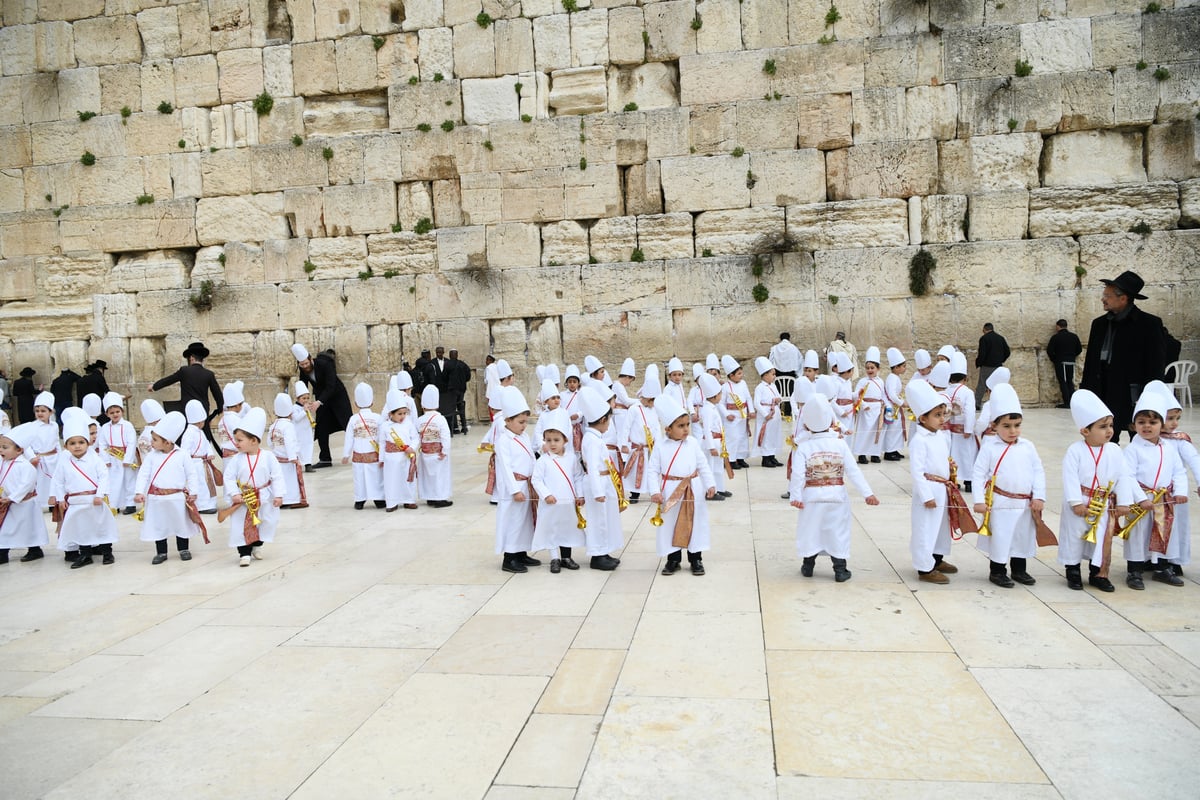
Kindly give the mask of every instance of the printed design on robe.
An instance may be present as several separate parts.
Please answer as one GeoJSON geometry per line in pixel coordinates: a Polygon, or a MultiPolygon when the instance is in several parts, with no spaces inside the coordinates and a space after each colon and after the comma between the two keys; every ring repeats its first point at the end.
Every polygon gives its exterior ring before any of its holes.
{"type": "Polygon", "coordinates": [[[378,429],[377,424],[373,421],[362,421],[354,426],[353,438],[358,439],[362,439],[375,440],[378,434],[378,429]]]}
{"type": "Polygon", "coordinates": [[[805,486],[819,486],[842,485],[844,477],[844,465],[842,457],[838,453],[829,451],[819,451],[808,456],[805,461],[805,486]]]}

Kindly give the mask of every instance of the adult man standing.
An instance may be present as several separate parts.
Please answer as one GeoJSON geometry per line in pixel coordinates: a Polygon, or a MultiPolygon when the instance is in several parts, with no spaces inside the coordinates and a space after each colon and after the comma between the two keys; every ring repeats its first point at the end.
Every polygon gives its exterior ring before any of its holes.
{"type": "Polygon", "coordinates": [[[34,399],[40,388],[33,383],[32,378],[36,373],[36,369],[26,366],[19,372],[20,376],[12,385],[13,396],[16,400],[17,421],[21,423],[34,421],[34,399]]]}
{"type": "Polygon", "coordinates": [[[189,344],[182,354],[185,364],[175,372],[149,385],[148,391],[152,393],[176,383],[180,384],[180,399],[176,405],[169,401],[163,405],[165,410],[183,411],[188,401],[194,399],[200,402],[206,412],[206,419],[203,428],[210,441],[214,441],[208,426],[211,419],[222,412],[224,404],[224,398],[218,381],[214,373],[204,366],[203,362],[210,355],[210,351],[200,342],[194,342],[189,344]],[[210,394],[215,403],[215,408],[209,405],[210,394]]]}
{"type": "Polygon", "coordinates": [[[318,462],[312,466],[320,468],[333,466],[329,438],[334,433],[345,430],[351,415],[350,401],[346,388],[338,376],[332,350],[323,352],[311,357],[306,347],[298,343],[292,346],[291,351],[297,361],[299,378],[306,383],[314,399],[308,404],[308,410],[315,415],[316,425],[314,434],[319,446],[318,462]]]}
{"type": "Polygon", "coordinates": [[[50,390],[55,399],[55,412],[61,430],[61,419],[62,413],[66,408],[76,405],[75,398],[75,388],[81,376],[69,368],[65,368],[60,373],[51,383],[50,390]]]}
{"type": "Polygon", "coordinates": [[[103,360],[98,360],[93,363],[85,366],[85,373],[79,380],[76,387],[78,396],[82,405],[82,398],[89,394],[95,394],[102,399],[108,393],[109,389],[104,373],[107,368],[107,363],[103,360]]]}
{"type": "Polygon", "coordinates": [[[1074,391],[1074,375],[1076,358],[1082,353],[1082,345],[1078,337],[1073,332],[1069,331],[1066,319],[1059,319],[1056,323],[1056,331],[1047,344],[1046,353],[1053,366],[1060,389],[1062,401],[1057,408],[1069,408],[1071,395],[1074,391]]]}
{"type": "Polygon", "coordinates": [[[465,408],[465,393],[471,377],[470,367],[458,358],[458,353],[457,349],[450,349],[446,370],[446,379],[447,389],[446,393],[449,397],[448,405],[450,412],[448,418],[452,434],[467,434],[468,426],[465,408]]]}
{"type": "Polygon", "coordinates": [[[984,394],[987,390],[986,380],[998,367],[1002,366],[1010,355],[1011,351],[1004,337],[994,331],[993,323],[988,322],[983,324],[975,365],[978,370],[978,379],[975,395],[976,411],[981,410],[984,394]]]}
{"type": "Polygon", "coordinates": [[[448,377],[449,363],[446,357],[444,346],[436,346],[435,351],[435,356],[430,363],[429,369],[431,377],[431,382],[439,389],[439,412],[450,421],[453,414],[454,407],[448,391],[448,377]]]}
{"type": "MultiPolygon", "coordinates": [[[[801,358],[800,350],[790,341],[790,333],[782,332],[779,336],[779,342],[772,346],[769,352],[769,359],[776,369],[776,386],[779,387],[779,378],[790,377],[794,380],[798,374],[801,358]]],[[[785,391],[782,406],[782,414],[786,417],[790,417],[792,413],[789,394],[785,391]]]]}
{"type": "Polygon", "coordinates": [[[846,340],[846,334],[842,331],[837,331],[835,338],[829,345],[826,352],[827,358],[829,353],[836,352],[844,354],[848,357],[852,368],[850,379],[852,382],[857,380],[858,376],[858,355],[856,347],[851,343],[846,340]]]}
{"type": "Polygon", "coordinates": [[[427,348],[422,350],[414,363],[414,368],[412,375],[414,383],[413,392],[414,397],[419,398],[425,386],[429,383],[432,372],[430,365],[431,361],[430,352],[427,348]]]}
{"type": "Polygon", "coordinates": [[[1101,295],[1102,307],[1106,313],[1092,321],[1080,387],[1095,392],[1114,414],[1114,443],[1118,440],[1122,431],[1132,431],[1133,411],[1137,399],[1146,383],[1162,378],[1166,366],[1163,323],[1161,319],[1138,308],[1133,301],[1147,299],[1141,292],[1145,282],[1135,273],[1127,270],[1114,279],[1100,281],[1106,285],[1101,295]]]}

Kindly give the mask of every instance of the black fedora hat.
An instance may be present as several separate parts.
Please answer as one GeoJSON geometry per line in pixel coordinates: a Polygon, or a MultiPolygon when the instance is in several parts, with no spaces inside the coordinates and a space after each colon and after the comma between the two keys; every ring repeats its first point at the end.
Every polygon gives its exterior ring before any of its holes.
{"type": "Polygon", "coordinates": [[[30,377],[36,374],[36,370],[30,367],[24,367],[19,374],[23,377],[30,377]]]}
{"type": "Polygon", "coordinates": [[[108,367],[107,362],[101,359],[97,359],[91,366],[93,369],[97,369],[106,370],[108,367]]]}
{"type": "Polygon", "coordinates": [[[1144,300],[1149,298],[1140,293],[1145,284],[1142,278],[1132,271],[1125,271],[1114,279],[1101,279],[1101,282],[1106,285],[1114,286],[1122,292],[1138,300],[1144,300]]]}
{"type": "Polygon", "coordinates": [[[193,356],[200,360],[204,360],[210,355],[210,351],[200,342],[192,342],[185,350],[181,356],[185,359],[193,356]]]}

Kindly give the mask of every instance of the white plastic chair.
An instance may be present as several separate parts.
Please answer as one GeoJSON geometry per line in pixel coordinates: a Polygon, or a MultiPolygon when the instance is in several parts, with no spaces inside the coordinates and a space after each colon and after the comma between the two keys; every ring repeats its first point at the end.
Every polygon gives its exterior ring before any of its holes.
{"type": "Polygon", "coordinates": [[[1190,380],[1199,368],[1197,362],[1189,360],[1178,360],[1166,366],[1166,372],[1173,372],[1174,377],[1172,382],[1168,384],[1181,404],[1185,403],[1188,408],[1193,406],[1190,384],[1190,380]]]}

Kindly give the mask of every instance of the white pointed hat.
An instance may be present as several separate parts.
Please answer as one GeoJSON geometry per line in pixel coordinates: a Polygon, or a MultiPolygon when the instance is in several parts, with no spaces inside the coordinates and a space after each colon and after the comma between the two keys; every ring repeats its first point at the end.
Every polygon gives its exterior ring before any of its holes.
{"type": "Polygon", "coordinates": [[[693,380],[696,380],[700,375],[705,373],[705,369],[703,364],[699,362],[694,362],[692,365],[692,370],[693,380]]]}
{"type": "Polygon", "coordinates": [[[915,378],[907,384],[905,391],[906,401],[915,416],[919,418],[939,406],[946,404],[946,398],[937,391],[925,380],[921,378],[915,378]]]}
{"type": "Polygon", "coordinates": [[[1098,396],[1089,390],[1077,390],[1071,395],[1070,408],[1074,424],[1081,429],[1089,426],[1099,420],[1112,415],[1111,411],[1098,396]]]}
{"type": "Polygon", "coordinates": [[[936,388],[943,389],[948,386],[951,373],[950,363],[942,361],[934,365],[933,369],[926,378],[927,382],[936,388]]]}
{"type": "Polygon", "coordinates": [[[681,416],[687,416],[688,412],[670,395],[664,395],[655,402],[654,410],[658,416],[660,422],[664,428],[668,426],[681,416]]]}
{"type": "Polygon", "coordinates": [[[636,377],[636,371],[634,359],[626,357],[623,361],[619,370],[619,375],[624,376],[636,377]]]}
{"type": "Polygon", "coordinates": [[[569,416],[565,410],[566,409],[560,408],[545,412],[543,416],[543,433],[547,430],[555,430],[562,434],[569,443],[572,438],[572,427],[569,416]]]}
{"type": "Polygon", "coordinates": [[[697,379],[701,394],[705,399],[718,395],[721,391],[720,383],[715,377],[707,373],[702,373],[697,379]]]}
{"type": "Polygon", "coordinates": [[[1134,410],[1134,418],[1140,411],[1154,411],[1165,420],[1168,409],[1166,399],[1160,392],[1153,390],[1143,390],[1137,401],[1134,410]]]}
{"type": "Polygon", "coordinates": [[[838,379],[828,373],[817,377],[813,384],[814,395],[819,394],[823,396],[828,400],[832,400],[836,398],[840,390],[838,379]]]}
{"type": "Polygon", "coordinates": [[[296,343],[291,346],[291,351],[293,356],[297,362],[303,361],[309,359],[309,353],[304,344],[296,343]]]}
{"type": "Polygon", "coordinates": [[[29,422],[15,426],[7,431],[0,432],[0,437],[8,438],[24,451],[34,443],[35,439],[40,432],[40,423],[33,422],[29,422]]]}
{"type": "Polygon", "coordinates": [[[967,363],[965,354],[960,351],[955,351],[950,358],[950,370],[951,374],[961,374],[965,375],[967,372],[967,363]]]}
{"type": "Polygon", "coordinates": [[[995,369],[986,381],[986,385],[989,390],[1002,383],[1009,383],[1011,379],[1011,371],[1006,367],[1001,366],[995,369]]]}
{"type": "Polygon", "coordinates": [[[41,406],[53,410],[55,406],[54,397],[52,393],[48,391],[42,391],[35,396],[34,403],[34,407],[41,406]]]}
{"type": "Polygon", "coordinates": [[[500,359],[496,362],[497,374],[498,378],[502,380],[513,375],[513,371],[508,362],[504,359],[500,359]]]}
{"type": "Polygon", "coordinates": [[[407,409],[407,401],[405,393],[398,389],[392,389],[387,392],[385,396],[384,413],[389,415],[396,410],[403,408],[407,409]]]}
{"type": "Polygon", "coordinates": [[[805,428],[811,432],[816,433],[828,430],[832,425],[834,415],[828,399],[823,394],[816,394],[804,405],[801,414],[801,421],[805,428]]]}
{"type": "Polygon", "coordinates": [[[549,380],[543,380],[541,386],[538,397],[539,401],[543,403],[556,396],[560,396],[560,391],[555,383],[549,380]]]}
{"type": "Polygon", "coordinates": [[[1183,408],[1173,390],[1161,380],[1156,380],[1148,383],[1144,386],[1144,391],[1157,391],[1163,398],[1166,402],[1166,407],[1168,411],[1183,408]]]}
{"type": "Polygon", "coordinates": [[[94,393],[90,393],[81,398],[81,407],[88,416],[92,418],[98,417],[103,412],[102,405],[100,396],[94,393]]]}
{"type": "MultiPolygon", "coordinates": [[[[437,386],[431,384],[424,387],[421,396],[421,409],[438,409],[440,404],[440,393],[437,386]]],[[[499,406],[493,406],[490,399],[489,406],[495,408],[499,408],[499,406]]]]}
{"type": "Polygon", "coordinates": [[[727,376],[740,369],[740,365],[729,353],[721,356],[721,367],[727,376]]]}
{"type": "Polygon", "coordinates": [[[240,430],[260,440],[262,439],[266,426],[266,412],[260,408],[252,408],[238,420],[235,426],[235,431],[240,430]]]}
{"type": "Polygon", "coordinates": [[[925,369],[931,366],[932,360],[928,351],[924,349],[917,349],[914,353],[914,362],[918,370],[919,369],[925,369]]]}
{"type": "Polygon", "coordinates": [[[244,403],[244,396],[241,382],[231,382],[221,389],[225,408],[227,408],[244,403]]]}
{"type": "Polygon", "coordinates": [[[611,411],[609,403],[605,400],[593,389],[584,387],[579,390],[579,401],[581,405],[581,411],[586,422],[590,424],[598,421],[611,411]]]}
{"type": "Polygon", "coordinates": [[[666,370],[668,377],[671,373],[678,372],[684,372],[684,368],[681,360],[677,357],[671,357],[667,363],[666,370]]]}
{"type": "Polygon", "coordinates": [[[152,429],[153,433],[170,442],[177,442],[187,426],[187,422],[185,416],[178,412],[173,411],[166,414],[152,429]]]}
{"type": "Polygon", "coordinates": [[[109,391],[103,396],[102,404],[105,411],[114,406],[124,409],[124,401],[122,396],[118,392],[109,391]]]}
{"type": "Polygon", "coordinates": [[[906,359],[902,352],[897,347],[889,347],[886,352],[887,363],[889,368],[893,368],[901,364],[906,363],[906,359]]]}
{"type": "Polygon", "coordinates": [[[873,362],[877,364],[881,364],[880,347],[872,345],[867,348],[864,357],[864,362],[873,362]]]}
{"type": "Polygon", "coordinates": [[[190,399],[185,406],[185,419],[188,424],[194,424],[206,420],[208,415],[203,405],[199,400],[190,399]]]}
{"type": "Polygon", "coordinates": [[[356,406],[360,408],[368,408],[373,404],[374,396],[373,389],[368,383],[360,382],[355,386],[354,397],[356,406]]]}
{"type": "Polygon", "coordinates": [[[550,380],[557,384],[561,383],[561,376],[558,364],[547,364],[545,371],[545,379],[550,380]]]}
{"type": "Polygon", "coordinates": [[[289,394],[282,392],[276,394],[273,404],[273,408],[274,412],[277,417],[290,417],[293,407],[293,403],[289,394]]]}
{"type": "Polygon", "coordinates": [[[642,398],[652,399],[660,397],[662,391],[657,364],[652,362],[645,367],[643,384],[638,393],[642,398]]]}
{"type": "Polygon", "coordinates": [[[937,356],[940,358],[950,359],[956,350],[954,346],[949,344],[941,346],[937,352],[937,356]]]}
{"type": "Polygon", "coordinates": [[[545,365],[539,364],[535,366],[535,375],[537,380],[539,384],[545,379],[545,365]]]}
{"type": "Polygon", "coordinates": [[[582,376],[579,368],[576,364],[568,364],[564,373],[564,380],[569,379],[573,377],[578,379],[582,376]]]}
{"type": "Polygon", "coordinates": [[[774,366],[768,358],[761,356],[755,358],[754,363],[755,370],[760,376],[765,374],[765,373],[775,369],[774,366]]]}
{"type": "Polygon", "coordinates": [[[1022,415],[1021,405],[1015,389],[1009,384],[998,384],[992,391],[988,402],[989,412],[992,421],[1006,415],[1022,415]]]}
{"type": "Polygon", "coordinates": [[[584,372],[589,375],[604,367],[603,363],[599,359],[592,355],[586,355],[584,361],[584,372]]]}
{"type": "Polygon", "coordinates": [[[815,391],[813,382],[805,376],[801,375],[794,379],[793,390],[790,400],[794,405],[805,405],[813,395],[815,391]]]}
{"type": "Polygon", "coordinates": [[[164,410],[161,404],[157,401],[148,397],[140,403],[140,412],[144,422],[151,425],[157,423],[164,415],[164,410]]]}
{"type": "Polygon", "coordinates": [[[501,411],[505,419],[508,419],[530,411],[529,405],[520,389],[515,386],[507,386],[502,389],[501,394],[501,411]]]}
{"type": "Polygon", "coordinates": [[[413,388],[413,382],[411,374],[407,370],[402,370],[396,374],[396,388],[402,391],[406,391],[413,388]]]}
{"type": "Polygon", "coordinates": [[[720,370],[721,368],[720,360],[716,353],[710,353],[706,356],[705,365],[705,370],[720,370]]]}
{"type": "Polygon", "coordinates": [[[818,353],[814,350],[810,350],[805,351],[802,364],[802,368],[807,369],[813,369],[820,370],[820,358],[818,353]]]}
{"type": "Polygon", "coordinates": [[[310,394],[310,388],[302,381],[296,381],[293,386],[293,395],[297,398],[306,394],[310,394]]]}
{"type": "Polygon", "coordinates": [[[79,437],[90,441],[89,423],[85,416],[73,416],[69,421],[64,421],[62,432],[62,440],[64,443],[73,438],[79,437]]]}

